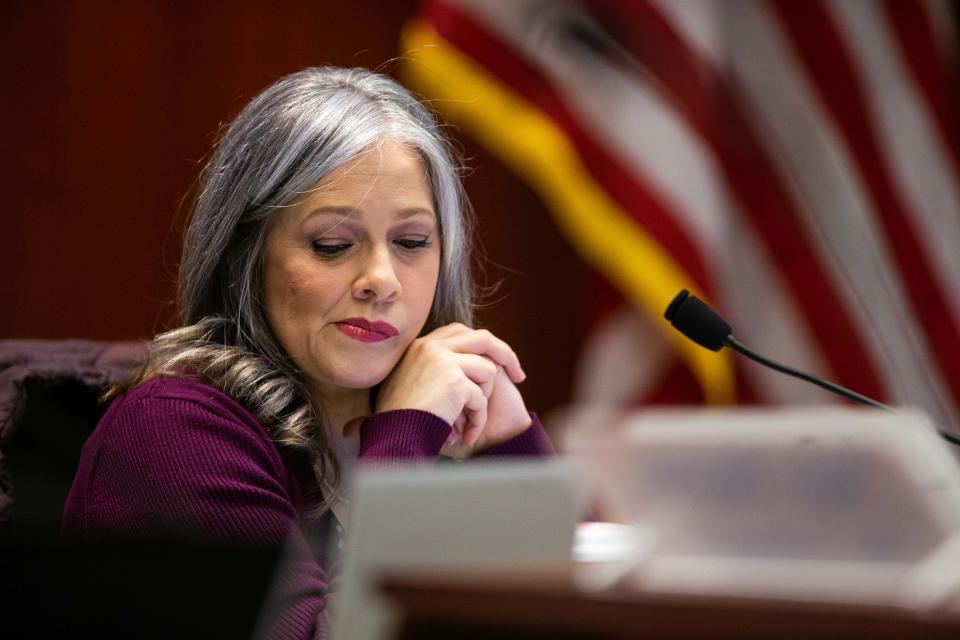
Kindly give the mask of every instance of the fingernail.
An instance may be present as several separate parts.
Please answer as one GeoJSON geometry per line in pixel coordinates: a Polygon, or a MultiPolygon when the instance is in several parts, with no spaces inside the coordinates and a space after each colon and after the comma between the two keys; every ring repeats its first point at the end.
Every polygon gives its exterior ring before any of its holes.
{"type": "Polygon", "coordinates": [[[451,431],[451,432],[446,441],[446,444],[451,445],[455,445],[458,439],[458,435],[455,431],[451,431]]]}

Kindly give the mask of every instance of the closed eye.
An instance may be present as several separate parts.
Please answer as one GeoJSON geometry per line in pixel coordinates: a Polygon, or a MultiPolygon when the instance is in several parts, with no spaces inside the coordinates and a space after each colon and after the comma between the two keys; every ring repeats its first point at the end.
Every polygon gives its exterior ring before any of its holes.
{"type": "Polygon", "coordinates": [[[399,238],[394,241],[397,245],[407,250],[415,251],[429,247],[432,244],[426,236],[421,238],[399,238]]]}
{"type": "Polygon", "coordinates": [[[321,256],[335,256],[350,248],[353,244],[349,243],[325,244],[315,241],[311,243],[314,252],[321,256]]]}

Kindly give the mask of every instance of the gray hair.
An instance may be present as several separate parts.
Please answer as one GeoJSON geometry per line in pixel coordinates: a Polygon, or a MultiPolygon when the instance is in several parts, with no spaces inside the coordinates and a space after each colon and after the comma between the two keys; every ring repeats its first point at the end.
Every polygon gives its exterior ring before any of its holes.
{"type": "MultiPolygon", "coordinates": [[[[273,335],[262,304],[261,265],[268,220],[278,209],[295,203],[327,176],[388,139],[403,144],[420,157],[430,182],[440,231],[441,263],[436,293],[424,332],[454,321],[471,325],[474,305],[470,263],[471,216],[462,189],[454,153],[430,112],[394,80],[365,69],[309,68],[280,79],[254,98],[227,127],[201,177],[200,190],[186,235],[178,282],[178,309],[183,327],[155,337],[147,366],[127,387],[149,377],[192,372],[228,393],[252,412],[287,451],[306,455],[319,486],[329,469],[339,487],[340,465],[332,451],[322,407],[314,406],[301,373],[273,335]]],[[[334,496],[325,495],[323,512],[334,496]]]]}

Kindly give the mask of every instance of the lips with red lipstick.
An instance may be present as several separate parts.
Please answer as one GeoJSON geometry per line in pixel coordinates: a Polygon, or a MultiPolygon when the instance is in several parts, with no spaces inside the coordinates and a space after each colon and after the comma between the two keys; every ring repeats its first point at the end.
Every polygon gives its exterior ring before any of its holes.
{"type": "Polygon", "coordinates": [[[335,323],[336,327],[344,334],[353,339],[366,343],[379,342],[390,338],[398,334],[398,330],[392,325],[388,323],[380,321],[370,321],[364,318],[348,318],[335,323]]]}

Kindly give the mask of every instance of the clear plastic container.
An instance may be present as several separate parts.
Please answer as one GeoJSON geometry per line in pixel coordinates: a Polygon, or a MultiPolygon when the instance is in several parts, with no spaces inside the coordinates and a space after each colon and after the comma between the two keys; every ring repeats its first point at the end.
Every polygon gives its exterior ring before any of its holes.
{"type": "Polygon", "coordinates": [[[635,540],[622,561],[623,578],[644,589],[679,592],[703,592],[779,598],[882,603],[921,608],[954,607],[960,582],[960,467],[928,419],[921,412],[822,408],[779,410],[691,410],[624,412],[590,408],[570,413],[565,448],[581,461],[594,488],[599,518],[632,526],[635,540]]]}

